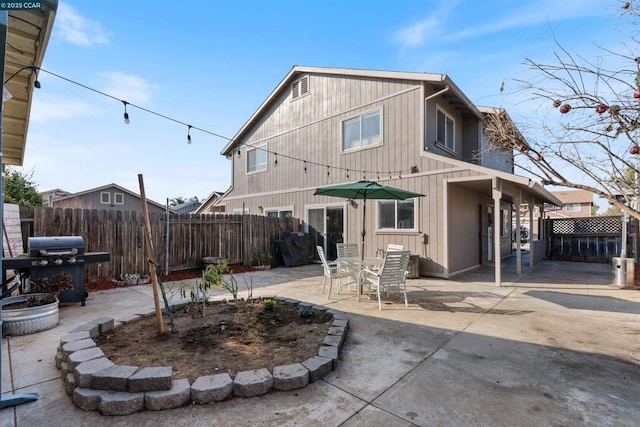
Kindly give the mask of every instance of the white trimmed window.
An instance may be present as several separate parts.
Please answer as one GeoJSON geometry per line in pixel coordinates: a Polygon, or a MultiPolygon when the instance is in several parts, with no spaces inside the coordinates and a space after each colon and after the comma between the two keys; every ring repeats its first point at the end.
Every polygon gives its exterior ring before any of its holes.
{"type": "Polygon", "coordinates": [[[267,169],[267,153],[266,148],[253,148],[247,150],[247,173],[251,173],[261,171],[267,169]]]}
{"type": "Polygon", "coordinates": [[[379,110],[346,120],[342,122],[342,147],[343,151],[362,148],[375,145],[380,145],[382,142],[382,110],[379,110]]]}
{"type": "Polygon", "coordinates": [[[100,195],[100,200],[101,204],[110,204],[110,198],[111,200],[110,193],[108,192],[101,192],[100,195]]]}
{"type": "Polygon", "coordinates": [[[276,217],[285,218],[289,218],[293,216],[293,213],[291,209],[266,209],[265,212],[265,216],[269,217],[273,217],[278,218],[276,217]]]}
{"type": "Polygon", "coordinates": [[[114,193],[114,204],[119,205],[123,205],[124,203],[124,194],[122,193],[114,193]]]}
{"type": "Polygon", "coordinates": [[[436,142],[453,151],[455,150],[454,137],[455,122],[453,118],[439,108],[437,108],[436,127],[436,142]]]}
{"type": "Polygon", "coordinates": [[[581,209],[581,204],[579,203],[567,203],[565,206],[567,212],[579,212],[581,209]]]}
{"type": "Polygon", "coordinates": [[[416,219],[417,214],[415,200],[413,199],[406,200],[388,200],[378,201],[378,230],[411,230],[415,229],[416,219]]]}

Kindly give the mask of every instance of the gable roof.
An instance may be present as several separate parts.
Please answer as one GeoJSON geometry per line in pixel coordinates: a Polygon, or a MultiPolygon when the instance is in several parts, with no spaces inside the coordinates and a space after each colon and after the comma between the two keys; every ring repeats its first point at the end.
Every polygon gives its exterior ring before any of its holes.
{"type": "Polygon", "coordinates": [[[479,119],[483,118],[482,114],[478,109],[454,83],[446,74],[439,74],[416,72],[405,72],[372,70],[337,68],[316,67],[294,66],[247,121],[222,150],[221,154],[225,156],[229,155],[236,144],[277,98],[283,90],[287,89],[289,85],[303,74],[323,74],[405,80],[411,80],[428,83],[433,83],[448,89],[447,93],[442,95],[451,102],[455,100],[457,105],[461,105],[479,119]]]}
{"type": "MultiPolygon", "coordinates": [[[[114,183],[90,189],[75,193],[71,193],[70,195],[54,199],[56,202],[74,198],[75,197],[93,193],[101,191],[108,189],[115,189],[124,193],[126,193],[132,196],[140,199],[142,197],[136,193],[118,185],[114,183]]],[[[147,203],[154,205],[160,208],[165,209],[165,205],[163,205],[147,198],[147,203]]]]}
{"type": "Polygon", "coordinates": [[[199,214],[206,209],[219,199],[225,194],[229,192],[231,189],[230,187],[225,193],[214,191],[207,197],[195,211],[194,213],[199,214]]]}
{"type": "Polygon", "coordinates": [[[590,192],[585,190],[572,190],[570,191],[558,191],[551,193],[563,202],[563,204],[574,203],[586,203],[593,204],[593,199],[594,195],[590,192]]]}

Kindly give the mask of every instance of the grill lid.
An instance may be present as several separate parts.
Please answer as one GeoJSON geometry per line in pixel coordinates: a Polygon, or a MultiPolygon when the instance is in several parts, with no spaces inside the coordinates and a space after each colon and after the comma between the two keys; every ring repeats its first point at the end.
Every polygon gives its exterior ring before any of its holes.
{"type": "Polygon", "coordinates": [[[54,256],[75,255],[84,253],[85,245],[83,238],[80,236],[55,236],[51,237],[28,237],[28,244],[29,256],[33,257],[48,256],[54,256]]]}

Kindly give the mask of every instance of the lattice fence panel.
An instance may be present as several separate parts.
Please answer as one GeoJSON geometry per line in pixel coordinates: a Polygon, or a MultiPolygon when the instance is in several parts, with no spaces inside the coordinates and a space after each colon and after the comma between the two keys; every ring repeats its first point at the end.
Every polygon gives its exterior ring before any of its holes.
{"type": "Polygon", "coordinates": [[[588,218],[574,218],[552,219],[552,228],[551,233],[554,235],[591,235],[595,236],[610,235],[620,235],[622,226],[620,217],[592,217],[588,218]]]}

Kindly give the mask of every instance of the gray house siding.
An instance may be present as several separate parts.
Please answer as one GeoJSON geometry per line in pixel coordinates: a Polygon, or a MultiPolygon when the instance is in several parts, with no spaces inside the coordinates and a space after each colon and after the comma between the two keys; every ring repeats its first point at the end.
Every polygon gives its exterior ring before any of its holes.
{"type": "Polygon", "coordinates": [[[234,148],[227,153],[232,165],[232,188],[222,201],[228,213],[241,211],[262,216],[267,209],[288,208],[293,215],[306,221],[309,207],[329,205],[343,207],[345,219],[343,240],[347,242],[361,242],[362,200],[351,204],[344,199],[312,196],[317,187],[367,179],[427,195],[416,200],[417,222],[414,230],[378,230],[378,203],[374,200],[367,202],[366,229],[366,256],[373,256],[389,243],[399,243],[420,257],[420,274],[446,277],[452,272],[474,267],[487,261],[487,242],[482,233],[487,224],[484,213],[492,202],[490,186],[484,193],[456,187],[453,191],[446,183],[449,179],[478,176],[490,177],[483,168],[447,160],[471,161],[481,146],[481,117],[470,108],[452,104],[450,100],[436,96],[425,102],[425,97],[442,90],[418,80],[404,80],[318,73],[309,73],[309,93],[292,101],[289,85],[284,85],[262,109],[261,113],[235,140],[241,150],[234,148]],[[360,149],[342,151],[342,121],[379,109],[382,115],[381,144],[360,149]],[[455,123],[455,150],[448,150],[436,143],[436,108],[440,108],[453,118],[455,123]],[[247,174],[247,151],[260,147],[267,149],[266,169],[247,174]]]}
{"type": "Polygon", "coordinates": [[[449,272],[455,272],[471,267],[481,265],[481,245],[482,241],[480,228],[481,220],[482,205],[486,203],[484,198],[478,193],[459,186],[449,186],[448,202],[449,224],[448,230],[449,236],[449,272]]]}
{"type": "Polygon", "coordinates": [[[295,177],[295,185],[302,188],[335,183],[363,178],[362,170],[409,171],[421,148],[414,143],[420,139],[420,120],[413,119],[420,116],[421,85],[414,82],[393,83],[355,79],[355,88],[350,88],[345,79],[334,76],[320,76],[312,75],[310,79],[311,94],[292,102],[287,91],[282,95],[241,142],[243,148],[240,156],[233,156],[233,194],[261,193],[286,188],[291,185],[290,178],[295,177]],[[383,146],[342,153],[342,121],[378,108],[382,108],[383,124],[383,146]],[[246,146],[258,147],[265,143],[268,150],[266,171],[246,175],[246,146]],[[344,170],[330,170],[329,176],[326,169],[312,163],[339,166],[344,170]],[[304,162],[288,160],[287,156],[298,158],[305,152],[306,170],[304,162]],[[407,123],[411,123],[413,128],[407,128],[407,123]]]}

